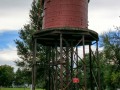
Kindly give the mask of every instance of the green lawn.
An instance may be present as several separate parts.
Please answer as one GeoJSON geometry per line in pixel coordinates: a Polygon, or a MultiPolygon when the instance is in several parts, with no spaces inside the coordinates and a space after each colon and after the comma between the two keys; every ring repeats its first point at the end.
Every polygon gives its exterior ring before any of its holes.
{"type": "MultiPolygon", "coordinates": [[[[24,88],[26,89],[22,88],[0,88],[0,90],[30,90],[30,88],[24,88]]],[[[43,89],[35,89],[38,90],[45,90],[43,89]]]]}

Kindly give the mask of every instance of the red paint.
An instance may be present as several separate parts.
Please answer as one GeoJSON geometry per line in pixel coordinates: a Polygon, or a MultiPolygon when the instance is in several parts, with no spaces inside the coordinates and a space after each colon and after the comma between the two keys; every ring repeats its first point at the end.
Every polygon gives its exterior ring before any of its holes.
{"type": "Polygon", "coordinates": [[[44,5],[44,10],[43,14],[44,12],[43,21],[43,29],[52,28],[70,27],[75,28],[75,27],[80,28],[87,28],[88,26],[88,0],[45,0],[44,5]]]}
{"type": "Polygon", "coordinates": [[[79,83],[79,78],[73,78],[72,81],[73,79],[73,83],[79,83]]]}

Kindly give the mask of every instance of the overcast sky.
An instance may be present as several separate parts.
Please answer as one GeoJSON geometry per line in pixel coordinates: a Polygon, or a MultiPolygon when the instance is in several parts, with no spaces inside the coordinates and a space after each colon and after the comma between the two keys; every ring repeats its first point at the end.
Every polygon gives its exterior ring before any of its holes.
{"type": "Polygon", "coordinates": [[[113,29],[113,26],[119,26],[120,24],[120,17],[119,19],[120,13],[120,0],[90,0],[91,2],[89,4],[89,28],[93,29],[94,30],[100,34],[104,32],[105,31],[109,31],[107,30],[113,29]]]}
{"type": "Polygon", "coordinates": [[[15,67],[15,63],[12,61],[18,60],[17,51],[15,45],[14,40],[18,38],[18,32],[23,26],[24,25],[27,23],[29,23],[29,11],[31,8],[32,0],[0,0],[0,65],[2,65],[7,64],[12,66],[15,67]]]}
{"type": "Polygon", "coordinates": [[[18,30],[23,27],[24,24],[29,22],[29,11],[31,8],[31,6],[32,0],[0,0],[0,31],[11,30],[18,30]]]}
{"type": "MultiPolygon", "coordinates": [[[[29,23],[29,11],[31,8],[31,6],[32,0],[0,0],[0,65],[4,64],[8,64],[14,66],[15,66],[13,61],[17,60],[18,56],[17,57],[17,53],[13,39],[14,41],[17,37],[18,39],[18,30],[19,30],[27,23],[29,23]]],[[[120,26],[120,17],[119,19],[120,13],[120,0],[90,0],[89,7],[89,19],[88,17],[89,24],[89,28],[93,30],[94,30],[100,34],[111,29],[114,29],[113,26],[120,26]]]]}

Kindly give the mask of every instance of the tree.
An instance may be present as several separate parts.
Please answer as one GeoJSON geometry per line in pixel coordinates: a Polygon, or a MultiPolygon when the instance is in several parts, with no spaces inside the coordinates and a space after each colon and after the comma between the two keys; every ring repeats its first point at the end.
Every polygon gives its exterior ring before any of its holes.
{"type": "Polygon", "coordinates": [[[15,74],[14,84],[17,86],[21,86],[22,85],[23,86],[25,84],[29,84],[27,85],[31,84],[31,78],[30,80],[31,76],[31,72],[25,69],[22,69],[22,71],[19,67],[15,74]]]}
{"type": "Polygon", "coordinates": [[[120,28],[116,28],[118,29],[115,31],[109,31],[108,33],[104,33],[101,37],[102,42],[101,45],[104,46],[104,51],[106,59],[108,59],[107,62],[113,64],[116,71],[118,71],[120,67],[120,56],[119,58],[120,54],[120,30],[117,30],[120,28]]]}
{"type": "MultiPolygon", "coordinates": [[[[38,1],[34,1],[32,4],[32,9],[30,11],[30,23],[26,25],[24,25],[24,27],[19,31],[19,35],[20,39],[16,39],[15,41],[17,49],[18,56],[19,56],[21,60],[19,60],[15,61],[16,65],[20,67],[21,69],[26,70],[25,72],[27,72],[28,69],[29,72],[32,68],[33,52],[33,45],[32,36],[36,31],[41,30],[42,26],[42,19],[41,15],[42,11],[42,6],[40,4],[40,0],[36,0],[38,1]]],[[[43,65],[45,61],[45,47],[41,45],[37,44],[37,54],[36,59],[37,73],[38,71],[37,75],[37,79],[38,81],[37,81],[38,83],[41,78],[42,80],[44,76],[44,68],[42,68],[46,66],[43,65]]]]}
{"type": "Polygon", "coordinates": [[[16,61],[17,66],[23,67],[28,68],[26,67],[30,68],[31,66],[33,55],[32,56],[33,47],[32,49],[33,45],[32,36],[36,31],[41,29],[42,25],[42,19],[39,15],[38,13],[41,12],[40,5],[40,0],[37,1],[39,2],[35,2],[35,0],[32,4],[32,10],[30,10],[30,16],[29,14],[30,18],[30,23],[25,25],[24,26],[19,32],[19,35],[20,39],[16,39],[15,42],[17,46],[18,56],[19,54],[19,57],[23,60],[20,60],[16,61]]]}
{"type": "Polygon", "coordinates": [[[13,72],[14,68],[8,65],[1,65],[0,68],[0,86],[8,87],[12,86],[12,84],[14,77],[14,70],[13,72]]]}
{"type": "Polygon", "coordinates": [[[24,78],[23,73],[20,69],[19,67],[15,74],[15,78],[14,83],[15,85],[19,86],[24,84],[24,78]]]}
{"type": "Polygon", "coordinates": [[[102,46],[104,47],[103,51],[104,63],[105,63],[104,66],[105,64],[104,69],[105,69],[104,72],[104,79],[107,86],[111,88],[111,90],[118,88],[120,85],[119,80],[120,82],[120,74],[119,76],[120,70],[120,28],[118,27],[117,26],[116,31],[110,31],[106,33],[103,33],[100,38],[101,42],[100,41],[101,45],[102,46]]]}

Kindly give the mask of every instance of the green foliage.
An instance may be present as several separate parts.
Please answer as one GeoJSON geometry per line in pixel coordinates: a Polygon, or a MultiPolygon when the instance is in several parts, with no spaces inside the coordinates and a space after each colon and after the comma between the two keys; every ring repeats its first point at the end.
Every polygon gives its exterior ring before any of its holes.
{"type": "Polygon", "coordinates": [[[8,65],[1,65],[0,68],[0,86],[9,87],[11,86],[14,78],[14,74],[13,67],[12,67],[8,65]]]}
{"type": "Polygon", "coordinates": [[[21,69],[19,67],[15,74],[14,85],[18,86],[21,85],[27,84],[31,84],[31,78],[30,80],[31,76],[31,72],[25,69],[21,69]]]}
{"type": "Polygon", "coordinates": [[[107,60],[107,62],[112,63],[113,63],[115,69],[118,70],[119,70],[120,66],[120,56],[119,58],[120,54],[120,30],[115,30],[117,31],[112,32],[114,31],[107,32],[109,33],[105,33],[101,36],[102,42],[102,44],[100,45],[104,46],[104,53],[105,57],[107,60]]]}
{"type": "Polygon", "coordinates": [[[14,84],[17,85],[23,85],[24,83],[24,78],[23,73],[18,67],[18,70],[16,71],[14,84]]]}
{"type": "MultiPolygon", "coordinates": [[[[32,39],[33,34],[39,30],[41,30],[42,26],[42,15],[41,17],[42,10],[42,6],[40,4],[40,0],[38,0],[32,3],[32,9],[30,11],[30,23],[26,25],[24,25],[24,27],[19,31],[19,35],[20,39],[16,39],[15,41],[17,49],[17,53],[20,58],[20,60],[15,61],[16,65],[19,66],[20,70],[19,69],[16,73],[16,81],[18,77],[22,81],[18,82],[17,80],[16,83],[20,84],[24,83],[23,82],[23,78],[27,80],[25,80],[24,81],[27,81],[29,84],[31,80],[28,81],[28,78],[31,79],[31,74],[33,74],[29,72],[32,70],[33,63],[32,65],[33,55],[33,37],[32,39]],[[25,75],[27,74],[29,73],[29,75],[25,75]],[[22,73],[23,71],[24,73],[24,74],[22,73]],[[21,74],[21,79],[20,77],[21,74]]],[[[36,79],[37,84],[41,82],[42,80],[43,82],[44,76],[44,72],[45,68],[43,67],[45,67],[44,62],[45,64],[45,47],[41,45],[37,44],[36,61],[37,73],[37,77],[36,75],[37,79],[36,79]]]]}
{"type": "MultiPolygon", "coordinates": [[[[31,8],[30,13],[29,17],[30,15],[30,20],[31,20],[29,24],[25,25],[24,26],[19,32],[19,35],[20,39],[16,39],[15,42],[17,46],[17,52],[19,56],[22,60],[20,60],[16,61],[17,66],[29,68],[33,65],[31,65],[33,56],[32,52],[33,50],[33,44],[32,37],[34,33],[38,30],[41,30],[42,26],[42,16],[41,18],[42,9],[40,5],[40,0],[36,0],[39,2],[34,2],[33,0],[32,6],[32,10],[31,8]]],[[[37,50],[40,51],[40,49],[37,50]]]]}
{"type": "Polygon", "coordinates": [[[37,0],[37,2],[33,2],[32,6],[32,10],[30,10],[30,15],[29,15],[31,22],[32,29],[33,28],[36,30],[41,30],[42,28],[42,15],[41,15],[43,11],[42,10],[43,7],[40,5],[40,0],[37,0]]]}
{"type": "Polygon", "coordinates": [[[116,31],[110,31],[106,33],[103,33],[100,38],[101,43],[100,41],[101,46],[105,47],[104,48],[103,51],[101,55],[102,56],[101,63],[102,64],[101,67],[102,65],[101,72],[103,73],[102,77],[103,75],[103,81],[101,81],[105,84],[103,85],[106,86],[111,90],[116,90],[114,89],[119,88],[120,84],[119,80],[120,82],[120,29],[118,28],[117,27],[116,31]]]}
{"type": "Polygon", "coordinates": [[[116,86],[116,87],[120,87],[120,72],[112,72],[111,78],[112,84],[116,86]]]}
{"type": "MultiPolygon", "coordinates": [[[[0,90],[30,90],[30,88],[1,88],[0,90]]],[[[37,90],[44,90],[42,89],[34,89],[37,90]]]]}
{"type": "Polygon", "coordinates": [[[17,51],[18,55],[22,60],[20,60],[16,61],[17,66],[28,68],[29,68],[33,65],[31,65],[32,61],[32,34],[36,31],[32,29],[31,29],[29,24],[27,25],[23,26],[25,27],[19,32],[20,41],[19,39],[15,40],[15,42],[17,46],[15,47],[17,47],[17,51]]]}

